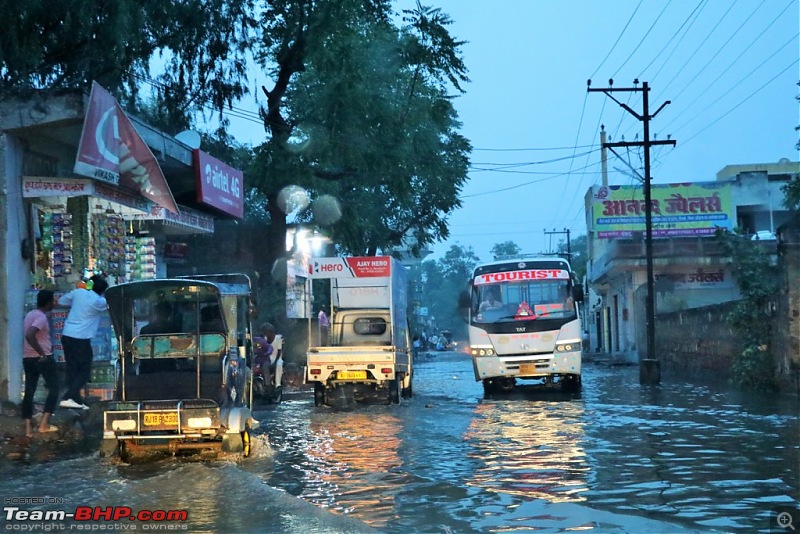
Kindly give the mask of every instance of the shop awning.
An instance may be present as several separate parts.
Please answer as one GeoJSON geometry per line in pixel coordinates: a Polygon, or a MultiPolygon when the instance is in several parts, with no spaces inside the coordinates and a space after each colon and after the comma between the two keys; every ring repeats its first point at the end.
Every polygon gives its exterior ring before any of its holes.
{"type": "Polygon", "coordinates": [[[181,205],[179,213],[174,213],[140,196],[128,193],[116,187],[88,179],[37,177],[23,177],[23,198],[49,198],[91,196],[113,204],[116,211],[126,220],[144,222],[163,226],[165,234],[214,233],[214,217],[181,205]]]}

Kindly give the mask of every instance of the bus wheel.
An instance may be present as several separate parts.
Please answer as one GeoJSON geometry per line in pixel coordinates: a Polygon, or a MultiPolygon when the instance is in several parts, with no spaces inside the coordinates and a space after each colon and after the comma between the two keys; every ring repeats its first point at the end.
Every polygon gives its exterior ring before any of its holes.
{"type": "Polygon", "coordinates": [[[484,396],[487,398],[493,394],[496,390],[495,385],[492,379],[483,379],[482,382],[484,392],[484,396]]]}
{"type": "Polygon", "coordinates": [[[512,377],[502,378],[498,380],[497,385],[500,391],[505,393],[509,393],[513,391],[515,387],[516,383],[516,379],[512,377]]]}
{"type": "Polygon", "coordinates": [[[569,392],[577,392],[581,391],[582,383],[581,379],[581,375],[576,375],[573,374],[564,376],[561,380],[562,391],[569,392]]]}

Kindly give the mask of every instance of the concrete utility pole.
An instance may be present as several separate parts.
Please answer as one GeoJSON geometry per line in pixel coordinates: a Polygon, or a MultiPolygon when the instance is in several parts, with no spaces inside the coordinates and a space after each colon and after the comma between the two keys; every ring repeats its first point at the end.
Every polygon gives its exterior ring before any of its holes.
{"type": "Polygon", "coordinates": [[[643,123],[644,140],[640,142],[628,142],[604,143],[604,147],[612,149],[616,147],[644,147],[644,178],[643,183],[645,206],[645,215],[646,237],[645,241],[647,272],[646,316],[647,344],[647,351],[646,358],[640,360],[640,384],[658,384],[660,380],[660,361],[656,358],[655,347],[655,306],[652,237],[652,213],[650,159],[650,147],[656,145],[676,145],[675,140],[651,140],[649,122],[671,101],[666,101],[651,115],[649,111],[649,87],[647,82],[643,82],[642,87],[638,86],[639,81],[634,79],[634,88],[613,88],[613,80],[609,80],[609,88],[591,88],[591,80],[587,80],[587,92],[602,92],[643,123]],[[642,92],[643,102],[643,112],[639,114],[628,106],[615,98],[611,92],[642,92]]]}

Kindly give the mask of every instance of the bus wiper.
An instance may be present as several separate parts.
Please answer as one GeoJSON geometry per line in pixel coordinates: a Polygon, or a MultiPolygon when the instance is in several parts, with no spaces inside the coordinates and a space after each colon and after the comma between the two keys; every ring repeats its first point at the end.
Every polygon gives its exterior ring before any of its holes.
{"type": "Polygon", "coordinates": [[[493,322],[510,319],[521,320],[534,320],[539,317],[535,314],[522,316],[516,315],[508,315],[500,317],[493,322]]]}

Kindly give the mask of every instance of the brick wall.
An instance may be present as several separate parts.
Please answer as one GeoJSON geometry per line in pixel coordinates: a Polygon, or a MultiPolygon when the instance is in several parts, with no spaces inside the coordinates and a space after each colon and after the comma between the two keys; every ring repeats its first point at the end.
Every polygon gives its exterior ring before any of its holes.
{"type": "Polygon", "coordinates": [[[739,343],[724,318],[731,310],[734,303],[725,303],[677,312],[656,315],[656,348],[659,358],[668,369],[675,371],[686,370],[690,374],[707,375],[711,373],[717,378],[729,378],[732,356],[739,351],[739,343]]]}

